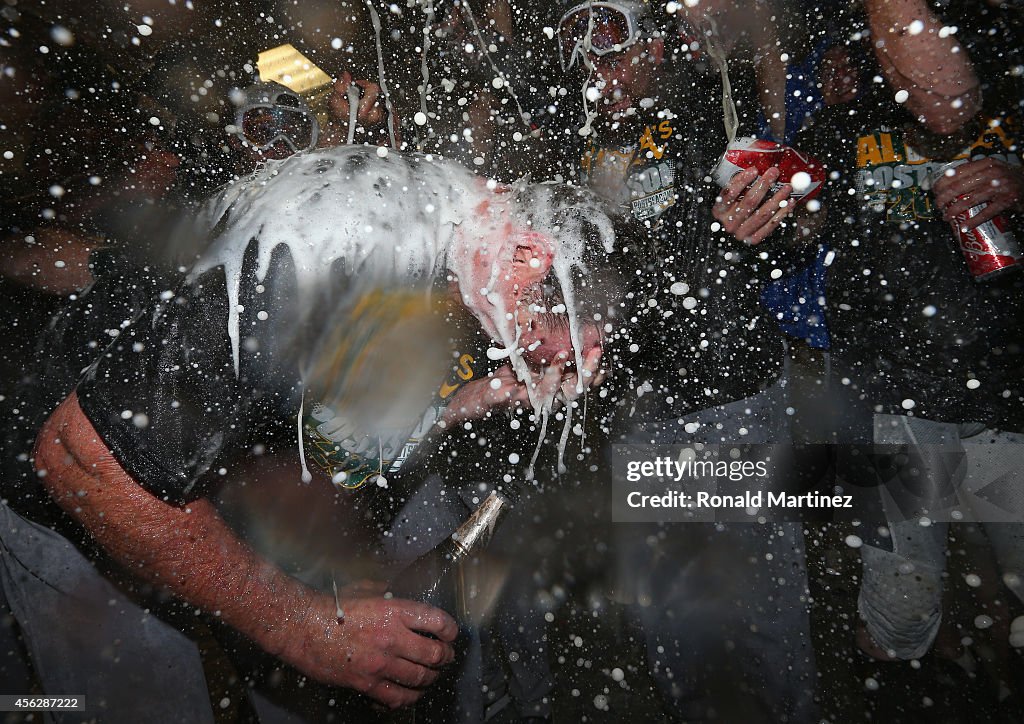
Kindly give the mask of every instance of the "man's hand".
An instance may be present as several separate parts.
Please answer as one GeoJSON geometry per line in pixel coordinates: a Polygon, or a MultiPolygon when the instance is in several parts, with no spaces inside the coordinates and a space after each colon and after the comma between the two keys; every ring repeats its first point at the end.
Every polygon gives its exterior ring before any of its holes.
{"type": "Polygon", "coordinates": [[[358,102],[356,108],[356,122],[364,128],[370,128],[378,126],[387,121],[387,113],[380,95],[382,91],[378,85],[368,80],[354,80],[347,70],[335,83],[331,94],[328,99],[329,120],[318,142],[319,147],[342,145],[346,142],[349,130],[348,126],[351,113],[350,98],[350,89],[355,88],[359,89],[358,102]]]}
{"type": "Polygon", "coordinates": [[[1023,211],[1022,200],[1024,196],[1024,168],[1011,166],[999,160],[987,158],[956,166],[951,174],[944,175],[935,182],[933,187],[935,202],[947,222],[977,205],[988,203],[987,207],[976,216],[966,221],[963,226],[969,231],[1005,211],[1023,211]]]}
{"type": "Polygon", "coordinates": [[[492,376],[471,381],[460,387],[444,410],[441,421],[446,428],[471,420],[483,418],[489,411],[509,409],[530,403],[526,384],[519,381],[510,365],[505,365],[494,372],[492,376]]]}
{"type": "Polygon", "coordinates": [[[141,577],[168,590],[198,608],[218,612],[220,619],[251,639],[272,655],[278,656],[323,683],[352,687],[393,708],[414,702],[437,675],[436,668],[450,662],[454,655],[450,644],[457,634],[457,624],[443,611],[418,603],[364,595],[373,585],[358,586],[360,593],[340,600],[342,624],[334,596],[314,591],[255,554],[225,523],[209,500],[201,498],[183,505],[173,505],[153,496],[126,473],[79,406],[76,392],[56,409],[39,434],[34,458],[41,481],[59,505],[87,529],[112,558],[141,577]],[[415,632],[434,634],[436,641],[415,632]]]}
{"type": "Polygon", "coordinates": [[[777,167],[771,167],[759,178],[755,168],[749,168],[735,175],[722,191],[713,208],[713,215],[728,233],[750,245],[757,245],[770,235],[793,210],[794,204],[787,200],[792,188],[790,184],[783,184],[769,199],[765,199],[773,184],[778,180],[780,172],[777,167]]]}
{"type": "Polygon", "coordinates": [[[338,607],[332,596],[318,596],[312,603],[305,616],[280,632],[286,637],[279,657],[304,673],[323,683],[355,689],[391,708],[412,705],[439,676],[441,667],[454,661],[454,651],[451,645],[458,633],[456,621],[439,609],[412,601],[371,597],[341,599],[340,604],[343,616],[339,624],[338,607]],[[416,632],[432,634],[437,640],[428,638],[416,632]]]}

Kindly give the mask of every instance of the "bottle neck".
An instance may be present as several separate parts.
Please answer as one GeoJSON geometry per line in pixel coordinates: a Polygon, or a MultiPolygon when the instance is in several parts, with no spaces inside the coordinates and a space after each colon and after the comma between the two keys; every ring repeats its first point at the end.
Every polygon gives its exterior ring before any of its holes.
{"type": "Polygon", "coordinates": [[[493,490],[484,501],[453,535],[452,540],[461,551],[467,554],[485,546],[493,534],[497,523],[500,517],[509,506],[508,501],[493,490]]]}

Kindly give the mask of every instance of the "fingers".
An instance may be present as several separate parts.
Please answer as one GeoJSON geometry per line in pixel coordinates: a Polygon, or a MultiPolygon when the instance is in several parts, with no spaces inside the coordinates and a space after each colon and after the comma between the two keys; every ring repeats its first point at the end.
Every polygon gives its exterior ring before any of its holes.
{"type": "Polygon", "coordinates": [[[720,198],[713,208],[713,214],[727,232],[751,245],[756,245],[769,236],[779,225],[784,217],[792,212],[794,205],[788,199],[793,187],[785,183],[765,202],[765,196],[779,177],[779,168],[773,167],[767,170],[763,176],[757,177],[756,169],[747,169],[736,175],[724,189],[720,198]]]}
{"type": "Polygon", "coordinates": [[[716,210],[720,208],[724,210],[728,208],[742,194],[744,189],[753,181],[757,178],[757,171],[753,168],[748,168],[734,176],[727,185],[723,188],[720,196],[714,207],[716,210]]]}
{"type": "Polygon", "coordinates": [[[359,102],[357,112],[357,120],[361,123],[368,126],[378,124],[384,120],[384,109],[382,105],[377,102],[381,91],[379,86],[367,80],[360,80],[355,82],[363,91],[362,97],[359,102]]]}
{"type": "Polygon", "coordinates": [[[942,212],[943,218],[949,221],[978,205],[989,204],[978,215],[964,222],[964,228],[972,229],[1018,204],[1021,197],[1021,185],[1008,166],[994,159],[983,159],[958,166],[952,175],[944,176],[936,181],[933,188],[935,204],[942,212]]]}
{"type": "Polygon", "coordinates": [[[440,675],[440,670],[413,663],[403,658],[389,657],[381,673],[385,678],[402,686],[414,689],[421,689],[429,686],[435,682],[440,675]]]}
{"type": "Polygon", "coordinates": [[[386,680],[379,680],[366,689],[365,693],[372,698],[393,709],[399,708],[413,704],[421,697],[423,692],[410,689],[394,682],[386,680]]]}
{"type": "Polygon", "coordinates": [[[989,203],[980,213],[962,223],[960,227],[966,231],[970,231],[976,228],[980,225],[994,218],[1011,206],[1010,204],[989,203]]]}
{"type": "Polygon", "coordinates": [[[1000,181],[999,172],[991,168],[959,171],[952,176],[944,176],[937,181],[934,186],[935,203],[941,208],[947,206],[960,196],[993,186],[993,181],[1000,181]]]}
{"type": "Polygon", "coordinates": [[[393,655],[419,666],[438,668],[446,666],[454,660],[454,650],[451,645],[422,635],[410,629],[406,629],[394,639],[389,652],[393,655]]]}
{"type": "Polygon", "coordinates": [[[401,620],[411,630],[432,634],[445,643],[454,641],[458,633],[458,627],[454,619],[442,610],[432,606],[412,601],[402,601],[401,620]]]}
{"type": "Polygon", "coordinates": [[[345,71],[338,80],[335,81],[332,93],[328,100],[328,107],[331,115],[335,120],[347,122],[349,111],[348,91],[352,83],[352,77],[350,73],[345,71]]]}
{"type": "Polygon", "coordinates": [[[791,214],[795,205],[788,200],[792,187],[788,184],[784,184],[781,188],[770,200],[760,207],[758,211],[747,223],[738,238],[753,246],[760,243],[775,231],[785,217],[791,214]]]}
{"type": "Polygon", "coordinates": [[[604,376],[601,372],[600,367],[603,351],[602,347],[598,346],[590,350],[587,354],[584,361],[583,377],[585,385],[589,387],[600,385],[604,381],[604,376]]]}

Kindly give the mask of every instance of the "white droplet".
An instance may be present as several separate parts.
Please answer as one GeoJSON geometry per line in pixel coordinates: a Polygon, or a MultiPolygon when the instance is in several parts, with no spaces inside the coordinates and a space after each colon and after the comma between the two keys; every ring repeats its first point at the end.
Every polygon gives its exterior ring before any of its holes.
{"type": "Polygon", "coordinates": [[[343,42],[340,38],[336,37],[331,40],[331,45],[332,49],[336,50],[340,50],[342,48],[343,42]]]}
{"type": "Polygon", "coordinates": [[[50,35],[53,40],[59,45],[66,47],[73,45],[75,41],[75,35],[67,28],[60,25],[56,25],[51,28],[50,35]]]}
{"type": "Polygon", "coordinates": [[[149,25],[140,25],[136,27],[140,36],[147,37],[151,35],[153,31],[149,25]]]}
{"type": "Polygon", "coordinates": [[[683,299],[683,307],[688,310],[692,310],[697,306],[698,302],[696,298],[690,296],[683,299]]]}
{"type": "Polygon", "coordinates": [[[813,213],[820,211],[821,207],[821,203],[818,199],[813,199],[807,202],[806,206],[809,211],[813,213]]]}
{"type": "Polygon", "coordinates": [[[513,418],[509,423],[511,430],[518,430],[521,426],[521,422],[517,419],[513,418]]]}
{"type": "Polygon", "coordinates": [[[906,410],[911,410],[916,406],[916,402],[914,400],[907,398],[909,399],[904,399],[901,403],[901,407],[906,410]]]}
{"type": "Polygon", "coordinates": [[[923,308],[922,312],[924,316],[929,317],[933,317],[937,312],[937,308],[933,305],[928,305],[923,308]]]}
{"type": "Polygon", "coordinates": [[[981,384],[980,380],[972,378],[967,381],[966,386],[969,389],[975,389],[979,388],[981,384]]]}
{"type": "Polygon", "coordinates": [[[619,682],[624,679],[624,671],[620,668],[617,667],[611,670],[611,676],[614,681],[619,682]]]}
{"type": "Polygon", "coordinates": [[[376,151],[376,155],[380,158],[384,158],[388,156],[389,150],[386,146],[378,146],[376,151]]]}
{"type": "Polygon", "coordinates": [[[498,89],[502,88],[504,84],[504,80],[500,77],[496,77],[492,79],[491,84],[493,88],[498,89]]]}
{"type": "Polygon", "coordinates": [[[600,99],[601,93],[599,89],[594,86],[589,86],[586,91],[586,96],[587,100],[591,102],[595,102],[600,99]]]}
{"type": "Polygon", "coordinates": [[[924,29],[924,23],[920,20],[913,20],[908,27],[908,30],[911,35],[917,35],[921,33],[924,29]]]}
{"type": "Polygon", "coordinates": [[[421,111],[414,114],[414,121],[416,125],[422,126],[427,123],[427,118],[426,114],[421,111]]]}
{"type": "Polygon", "coordinates": [[[864,684],[865,688],[870,691],[875,691],[879,689],[879,682],[872,677],[865,678],[864,684]]]}
{"type": "Polygon", "coordinates": [[[489,383],[489,385],[492,390],[497,390],[501,388],[502,384],[501,379],[493,378],[489,383]]]}
{"type": "Polygon", "coordinates": [[[3,158],[6,160],[11,160],[14,158],[14,154],[12,151],[8,150],[3,152],[3,158]]]}
{"type": "Polygon", "coordinates": [[[670,292],[674,295],[680,296],[688,292],[689,288],[686,283],[677,281],[670,286],[670,292]]]}
{"type": "Polygon", "coordinates": [[[685,432],[692,434],[696,432],[700,428],[700,424],[696,422],[689,422],[684,425],[685,432]]]}
{"type": "Polygon", "coordinates": [[[897,104],[901,104],[905,103],[909,97],[909,92],[905,90],[898,90],[894,98],[897,104]]]}
{"type": "Polygon", "coordinates": [[[805,193],[810,186],[812,181],[811,175],[804,171],[800,171],[793,174],[790,180],[790,183],[796,193],[805,193]]]}
{"type": "Polygon", "coordinates": [[[267,320],[269,315],[266,311],[262,310],[257,313],[257,318],[261,321],[265,321],[267,320]]]}
{"type": "Polygon", "coordinates": [[[976,628],[981,629],[987,629],[993,625],[993,620],[990,616],[982,614],[978,616],[974,619],[974,624],[976,628]]]}
{"type": "Polygon", "coordinates": [[[61,185],[55,184],[50,186],[48,190],[51,196],[58,198],[62,197],[66,191],[61,185]]]}
{"type": "Polygon", "coordinates": [[[975,588],[979,587],[981,584],[981,578],[976,574],[967,574],[964,578],[968,586],[975,588]]]}
{"type": "Polygon", "coordinates": [[[782,270],[778,268],[774,268],[770,273],[771,279],[775,280],[781,278],[783,274],[782,270]]]}
{"type": "Polygon", "coordinates": [[[514,464],[518,464],[520,460],[520,456],[516,453],[512,452],[508,456],[509,463],[514,464]]]}
{"type": "Polygon", "coordinates": [[[849,547],[853,548],[857,548],[862,547],[863,543],[862,539],[858,536],[852,534],[845,537],[845,542],[849,547]]]}

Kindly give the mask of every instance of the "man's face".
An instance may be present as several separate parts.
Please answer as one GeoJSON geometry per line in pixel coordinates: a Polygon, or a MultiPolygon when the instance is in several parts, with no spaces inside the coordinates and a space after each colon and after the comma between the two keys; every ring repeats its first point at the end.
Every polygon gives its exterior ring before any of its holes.
{"type": "Polygon", "coordinates": [[[591,54],[590,60],[594,67],[594,73],[601,96],[594,105],[596,111],[605,116],[621,115],[630,107],[638,107],[641,100],[655,94],[660,80],[659,68],[663,57],[663,41],[659,39],[638,41],[621,52],[599,56],[591,54]]]}
{"type": "MultiPolygon", "coordinates": [[[[450,290],[474,315],[493,339],[504,341],[518,338],[515,347],[533,370],[574,361],[575,355],[569,324],[571,309],[567,309],[552,271],[555,258],[555,243],[542,233],[515,225],[505,210],[489,211],[492,223],[488,224],[486,238],[473,240],[464,260],[455,271],[450,290]]],[[[600,329],[592,322],[581,321],[581,356],[601,345],[600,329]]]]}

